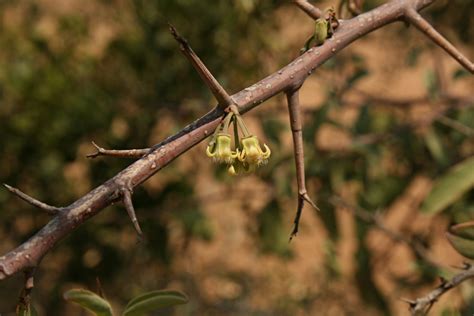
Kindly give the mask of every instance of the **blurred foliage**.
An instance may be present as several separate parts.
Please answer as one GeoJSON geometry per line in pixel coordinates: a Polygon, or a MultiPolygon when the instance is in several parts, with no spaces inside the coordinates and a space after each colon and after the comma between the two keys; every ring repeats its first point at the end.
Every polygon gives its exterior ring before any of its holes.
{"type": "MultiPolygon", "coordinates": [[[[178,291],[170,290],[157,290],[142,294],[130,300],[121,315],[126,316],[143,316],[157,310],[167,308],[178,305],[187,303],[188,299],[184,294],[178,291]]],[[[71,289],[64,293],[64,298],[69,301],[77,304],[98,316],[110,316],[114,315],[111,305],[105,298],[85,289],[71,289]]]]}
{"type": "MultiPolygon", "coordinates": [[[[111,159],[86,160],[83,156],[93,150],[88,144],[92,140],[111,148],[135,148],[148,146],[159,141],[206,112],[214,101],[169,34],[167,22],[173,24],[222,83],[232,93],[251,84],[295,56],[301,43],[294,47],[285,47],[286,38],[279,37],[281,13],[295,9],[277,0],[199,1],[98,0],[89,2],[22,1],[0,1],[0,136],[0,180],[52,205],[67,205],[126,166],[130,161],[111,159]]],[[[212,273],[212,285],[227,296],[212,299],[204,296],[198,277],[189,276],[189,268],[175,265],[179,256],[196,256],[196,252],[186,252],[191,243],[211,243],[216,237],[212,220],[206,216],[204,202],[217,203],[218,196],[200,198],[196,193],[204,171],[174,163],[160,172],[159,181],[134,193],[134,201],[138,217],[147,239],[146,244],[137,244],[129,219],[121,206],[112,206],[69,236],[45,258],[38,274],[33,299],[42,314],[72,314],[61,297],[65,285],[72,284],[91,286],[99,275],[106,288],[115,288],[114,299],[123,305],[129,297],[143,292],[143,288],[162,288],[177,281],[191,297],[183,315],[209,314],[246,315],[293,315],[300,307],[310,315],[312,302],[324,302],[319,296],[332,294],[331,282],[341,278],[341,265],[335,246],[341,238],[342,229],[330,197],[341,194],[350,186],[355,204],[373,212],[390,208],[406,191],[408,185],[419,175],[437,179],[474,154],[472,136],[437,119],[422,123],[410,121],[409,110],[382,105],[380,101],[368,99],[355,108],[355,118],[349,123],[339,120],[349,94],[377,70],[370,67],[367,57],[349,49],[327,62],[316,74],[324,79],[322,101],[313,102],[305,114],[304,134],[308,188],[322,210],[318,214],[328,236],[322,253],[326,275],[318,279],[323,286],[318,293],[300,291],[293,297],[285,295],[270,302],[265,310],[249,303],[262,280],[245,271],[229,272],[217,265],[212,273]],[[351,141],[343,147],[322,147],[317,138],[328,128],[334,129],[351,141]],[[178,233],[182,243],[173,244],[178,233]]],[[[290,263],[296,259],[294,245],[287,242],[297,195],[293,157],[288,141],[288,121],[272,108],[267,113],[264,106],[256,111],[273,157],[257,176],[271,196],[249,214],[256,223],[248,228],[255,243],[245,244],[260,249],[259,258],[272,258],[290,263]]],[[[6,252],[30,236],[47,221],[47,217],[0,189],[0,220],[1,252],[6,252]]],[[[354,286],[365,307],[375,309],[381,314],[390,314],[388,299],[374,279],[374,257],[365,242],[372,228],[359,220],[356,225],[356,238],[354,286]]],[[[441,1],[425,13],[447,37],[472,46],[474,1],[441,1]]],[[[432,68],[420,75],[433,110],[445,105],[444,118],[474,130],[473,102],[462,107],[441,100],[440,85],[432,68]]],[[[446,203],[439,215],[457,224],[474,218],[472,184],[446,203]]],[[[428,40],[418,41],[414,32],[403,29],[408,48],[400,58],[407,67],[416,67],[432,48],[428,40]]],[[[13,310],[20,282],[15,278],[0,289],[0,312],[13,310]]],[[[418,286],[432,284],[438,270],[423,270],[423,263],[417,259],[416,265],[421,271],[418,286]]],[[[220,169],[207,180],[231,188],[236,187],[220,169]]],[[[460,82],[471,79],[459,67],[449,76],[448,81],[460,82]]],[[[252,186],[253,195],[244,195],[243,205],[261,196],[252,186]]],[[[344,302],[344,293],[338,292],[339,305],[346,312],[352,307],[344,302]]],[[[389,38],[398,39],[400,29],[389,29],[389,38]]],[[[385,1],[364,1],[366,10],[385,1]]],[[[230,205],[230,194],[221,198],[230,205]]],[[[275,296],[261,295],[270,301],[275,296]]],[[[309,35],[301,33],[301,42],[309,35]]],[[[400,279],[400,288],[408,287],[400,279]]]]}

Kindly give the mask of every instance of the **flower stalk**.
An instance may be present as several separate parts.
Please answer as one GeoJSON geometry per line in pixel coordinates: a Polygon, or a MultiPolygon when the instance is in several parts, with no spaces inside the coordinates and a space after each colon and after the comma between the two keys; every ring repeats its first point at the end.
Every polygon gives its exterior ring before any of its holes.
{"type": "Polygon", "coordinates": [[[249,131],[236,106],[234,104],[229,106],[229,110],[222,121],[216,129],[207,147],[206,152],[207,156],[213,158],[214,162],[228,165],[228,173],[232,175],[236,175],[254,172],[260,166],[266,164],[272,152],[267,145],[263,143],[263,150],[258,139],[258,138],[249,131]],[[231,135],[229,131],[231,125],[233,125],[233,145],[231,135]]]}

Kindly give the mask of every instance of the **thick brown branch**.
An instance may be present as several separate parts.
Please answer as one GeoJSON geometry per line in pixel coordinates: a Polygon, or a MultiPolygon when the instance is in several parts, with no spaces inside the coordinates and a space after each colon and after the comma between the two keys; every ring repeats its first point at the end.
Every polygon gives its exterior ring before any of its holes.
{"type": "MultiPolygon", "coordinates": [[[[29,267],[34,267],[41,261],[42,257],[62,239],[87,220],[112,203],[118,201],[121,197],[117,194],[126,182],[131,190],[142,183],[176,158],[194,146],[212,133],[221,121],[225,110],[218,107],[155,146],[148,154],[133,163],[114,177],[85,195],[60,212],[45,226],[28,240],[8,253],[0,257],[0,280],[17,273],[29,267]]],[[[408,5],[412,5],[415,10],[419,10],[430,4],[435,0],[393,0],[381,6],[350,20],[345,20],[338,28],[331,41],[327,41],[324,45],[310,49],[288,65],[251,86],[233,95],[232,99],[239,108],[239,112],[243,114],[275,95],[294,87],[300,86],[311,73],[319,66],[354,41],[375,30],[389,23],[395,22],[402,18],[408,5]]]]}
{"type": "Polygon", "coordinates": [[[105,149],[99,146],[94,142],[92,142],[92,145],[96,148],[96,152],[91,154],[89,154],[85,157],[90,158],[95,158],[99,156],[108,156],[126,158],[140,158],[142,157],[151,151],[151,148],[138,149],[120,150],[113,150],[105,149]]]}
{"type": "Polygon", "coordinates": [[[42,210],[51,215],[54,215],[61,211],[64,208],[55,207],[44,203],[24,193],[18,189],[15,188],[6,184],[3,185],[13,194],[30,204],[42,210]]]}
{"type": "Polygon", "coordinates": [[[405,16],[407,20],[427,36],[437,45],[444,49],[448,53],[456,60],[465,68],[470,72],[474,74],[474,64],[467,58],[446,39],[428,22],[415,10],[415,8],[410,7],[406,12],[405,16]]]}
{"type": "Polygon", "coordinates": [[[202,79],[206,84],[209,88],[217,100],[220,107],[225,108],[230,105],[234,103],[232,99],[222,86],[219,83],[192,49],[188,43],[187,40],[180,36],[175,27],[170,24],[170,31],[173,36],[180,45],[180,49],[192,64],[199,74],[202,79]]]}
{"type": "Polygon", "coordinates": [[[321,17],[322,15],[322,11],[318,8],[309,3],[307,0],[294,0],[294,3],[309,16],[315,20],[321,17]]]}
{"type": "Polygon", "coordinates": [[[451,280],[447,281],[444,280],[438,287],[423,297],[408,301],[412,315],[426,315],[429,310],[436,301],[444,294],[450,290],[456,287],[460,284],[470,279],[474,278],[474,267],[468,264],[463,271],[454,276],[451,280]]]}
{"type": "Polygon", "coordinates": [[[292,89],[286,92],[289,111],[290,124],[293,138],[294,151],[296,168],[296,173],[298,193],[298,204],[294,222],[294,227],[290,236],[290,240],[297,235],[299,226],[300,219],[305,201],[309,203],[314,209],[319,210],[315,203],[311,200],[307,192],[305,181],[304,158],[304,147],[302,131],[302,124],[301,111],[299,103],[299,94],[298,89],[292,89]]]}

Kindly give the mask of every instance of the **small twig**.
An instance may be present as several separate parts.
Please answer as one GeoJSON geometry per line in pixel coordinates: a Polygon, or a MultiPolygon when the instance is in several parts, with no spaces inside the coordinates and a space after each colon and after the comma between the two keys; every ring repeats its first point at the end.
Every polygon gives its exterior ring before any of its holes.
{"type": "Polygon", "coordinates": [[[217,100],[218,104],[221,108],[225,108],[234,103],[234,102],[230,96],[226,91],[219,83],[192,49],[188,43],[186,39],[181,36],[173,25],[169,24],[169,28],[171,33],[176,40],[180,45],[180,49],[182,52],[188,59],[197,71],[202,79],[206,84],[209,88],[217,100]]]}
{"type": "Polygon", "coordinates": [[[20,312],[22,311],[30,311],[32,307],[31,306],[31,299],[30,295],[34,287],[34,276],[35,268],[29,268],[24,271],[25,281],[24,286],[20,294],[19,301],[16,307],[16,314],[19,315],[24,315],[20,312]]]}
{"type": "Polygon", "coordinates": [[[111,150],[103,148],[99,146],[94,142],[92,140],[92,145],[98,150],[94,153],[86,155],[87,158],[95,158],[99,156],[108,156],[126,158],[140,158],[150,152],[151,148],[138,149],[120,150],[111,150]]]}
{"type": "Polygon", "coordinates": [[[431,39],[434,43],[442,48],[456,60],[465,68],[470,72],[474,74],[474,64],[468,59],[446,39],[428,22],[413,8],[410,7],[406,10],[405,15],[407,21],[411,23],[423,33],[431,39]]]}
{"type": "Polygon", "coordinates": [[[143,239],[143,233],[140,227],[134,208],[131,197],[131,190],[127,188],[123,188],[122,187],[121,192],[123,198],[123,202],[126,208],[128,214],[131,220],[138,235],[140,240],[143,239]]]}
{"type": "Polygon", "coordinates": [[[10,191],[10,192],[26,202],[42,210],[51,215],[55,215],[59,212],[63,210],[63,208],[59,207],[52,206],[42,202],[24,193],[18,189],[6,184],[3,185],[10,191]]]}
{"type": "Polygon", "coordinates": [[[450,280],[442,280],[441,284],[435,289],[423,297],[412,300],[408,300],[410,307],[410,311],[412,315],[426,315],[435,302],[444,294],[448,291],[454,288],[463,282],[472,278],[474,278],[474,267],[470,265],[466,265],[464,271],[456,275],[450,280]]]}
{"type": "Polygon", "coordinates": [[[309,203],[314,209],[319,210],[316,204],[312,201],[307,192],[305,181],[304,158],[304,148],[302,130],[302,122],[299,101],[299,93],[298,89],[291,89],[286,92],[289,111],[290,124],[292,132],[296,167],[296,172],[298,192],[298,204],[296,214],[294,221],[294,227],[290,236],[290,241],[298,232],[299,223],[305,201],[309,203]]]}
{"type": "Polygon", "coordinates": [[[316,20],[322,16],[322,11],[318,8],[309,3],[308,1],[304,0],[294,0],[294,3],[309,16],[314,19],[316,20]]]}
{"type": "Polygon", "coordinates": [[[331,204],[337,207],[342,207],[347,210],[354,214],[356,217],[365,222],[372,225],[387,235],[389,238],[398,243],[402,243],[406,245],[411,248],[414,253],[425,262],[429,264],[434,267],[443,267],[444,265],[431,258],[426,247],[419,243],[411,239],[407,238],[401,234],[390,229],[381,221],[379,217],[372,213],[359,207],[352,205],[348,203],[341,198],[336,196],[332,196],[329,200],[331,204]]]}
{"type": "Polygon", "coordinates": [[[440,115],[435,119],[439,122],[465,135],[470,137],[474,136],[474,129],[459,122],[448,117],[444,115],[440,115]]]}

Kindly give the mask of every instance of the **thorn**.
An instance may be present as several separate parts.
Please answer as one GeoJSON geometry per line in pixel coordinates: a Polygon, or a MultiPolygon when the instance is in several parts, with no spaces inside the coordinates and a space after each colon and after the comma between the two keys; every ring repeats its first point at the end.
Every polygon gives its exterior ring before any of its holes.
{"type": "Polygon", "coordinates": [[[138,235],[139,240],[142,241],[143,239],[143,233],[140,227],[133,205],[131,197],[131,192],[130,190],[126,188],[122,188],[121,190],[123,198],[123,202],[126,208],[128,214],[131,220],[138,235]]]}
{"type": "Polygon", "coordinates": [[[50,215],[55,215],[61,211],[62,211],[62,208],[52,206],[42,202],[26,194],[20,190],[9,185],[4,183],[5,188],[18,197],[28,203],[42,210],[43,210],[50,215]]]}
{"type": "Polygon", "coordinates": [[[449,54],[461,65],[467,70],[471,73],[474,73],[474,64],[466,57],[453,45],[442,35],[427,21],[413,8],[409,8],[405,13],[406,20],[407,20],[423,33],[437,45],[443,49],[449,54]]]}
{"type": "Polygon", "coordinates": [[[321,211],[318,206],[314,203],[306,192],[302,195],[303,199],[311,205],[315,210],[320,211],[321,211]]]}
{"type": "Polygon", "coordinates": [[[170,32],[175,39],[180,45],[180,49],[185,56],[190,62],[198,73],[201,78],[205,83],[211,91],[214,96],[218,102],[218,106],[223,109],[232,104],[234,104],[234,102],[230,96],[220,84],[193,50],[186,39],[181,36],[176,29],[172,24],[168,23],[170,32]]]}

